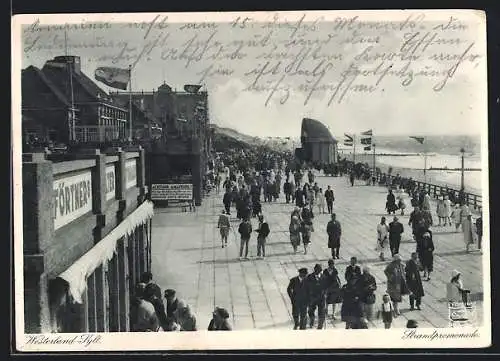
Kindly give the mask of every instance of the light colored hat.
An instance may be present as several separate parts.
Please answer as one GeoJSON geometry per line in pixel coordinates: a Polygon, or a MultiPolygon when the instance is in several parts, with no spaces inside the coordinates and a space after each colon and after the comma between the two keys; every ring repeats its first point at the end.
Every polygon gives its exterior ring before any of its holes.
{"type": "Polygon", "coordinates": [[[400,261],[402,260],[401,256],[399,254],[395,254],[393,257],[393,261],[399,260],[400,261]]]}
{"type": "Polygon", "coordinates": [[[422,237],[430,238],[430,233],[429,232],[425,232],[422,237]]]}
{"type": "Polygon", "coordinates": [[[452,278],[456,278],[455,277],[461,274],[461,272],[455,269],[455,270],[452,271],[452,278]]]}

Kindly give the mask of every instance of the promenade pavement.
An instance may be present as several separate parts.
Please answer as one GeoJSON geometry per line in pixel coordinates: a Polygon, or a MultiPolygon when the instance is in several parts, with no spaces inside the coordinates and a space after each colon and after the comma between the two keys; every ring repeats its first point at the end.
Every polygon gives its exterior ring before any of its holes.
{"type": "MultiPolygon", "coordinates": [[[[162,289],[171,288],[176,290],[179,298],[188,302],[197,318],[199,329],[207,329],[214,306],[225,307],[229,312],[234,330],[257,329],[291,329],[293,325],[290,302],[286,290],[290,278],[296,275],[299,268],[308,267],[311,271],[315,263],[319,263],[326,267],[330,254],[327,244],[326,225],[330,218],[329,214],[319,214],[315,208],[314,231],[307,256],[300,252],[294,255],[289,239],[288,227],[293,204],[285,204],[283,192],[277,202],[263,203],[263,211],[272,231],[267,242],[265,260],[256,259],[256,244],[255,231],[250,241],[249,260],[239,261],[239,238],[237,234],[238,222],[235,218],[236,213],[232,207],[232,224],[234,231],[230,234],[228,247],[222,249],[217,223],[218,217],[222,209],[222,189],[220,195],[212,193],[195,212],[183,212],[175,208],[157,208],[153,221],[152,269],[155,281],[162,289]]],[[[386,278],[383,272],[390,259],[390,250],[386,254],[387,261],[380,261],[376,249],[376,227],[383,215],[391,222],[393,216],[387,216],[384,209],[387,191],[384,187],[366,185],[360,181],[352,188],[345,177],[329,177],[317,176],[316,180],[323,190],[330,184],[335,193],[334,211],[342,225],[343,230],[339,260],[334,261],[343,284],[345,271],[351,256],[356,256],[361,265],[369,265],[377,283],[377,307],[386,288],[386,278]]],[[[429,282],[424,282],[425,295],[422,300],[422,311],[409,311],[408,296],[404,296],[400,307],[402,315],[393,321],[393,328],[405,327],[407,319],[416,319],[421,327],[449,327],[447,303],[445,299],[447,282],[453,269],[461,270],[465,287],[471,290],[472,297],[475,301],[477,322],[481,323],[483,286],[482,253],[477,251],[466,253],[462,232],[455,233],[454,227],[433,227],[435,248],[434,257],[434,271],[429,282]]],[[[399,252],[405,262],[415,249],[408,220],[410,211],[409,206],[405,215],[399,217],[405,228],[399,252]]],[[[336,311],[336,321],[328,316],[326,328],[344,328],[346,324],[340,321],[340,304],[336,311]]],[[[382,320],[374,320],[369,324],[369,328],[383,328],[382,320]]],[[[257,221],[252,219],[253,227],[257,228],[257,221]]],[[[434,220],[437,220],[433,203],[434,220]]]]}

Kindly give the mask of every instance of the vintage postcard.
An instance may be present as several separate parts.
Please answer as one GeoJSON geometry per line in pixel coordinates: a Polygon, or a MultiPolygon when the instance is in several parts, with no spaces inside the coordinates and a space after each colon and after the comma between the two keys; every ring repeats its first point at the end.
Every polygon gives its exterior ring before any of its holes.
{"type": "Polygon", "coordinates": [[[16,15],[13,19],[13,115],[15,254],[15,342],[18,351],[247,350],[347,349],[366,348],[481,348],[491,344],[491,319],[487,99],[486,16],[477,10],[334,11],[16,15]]]}

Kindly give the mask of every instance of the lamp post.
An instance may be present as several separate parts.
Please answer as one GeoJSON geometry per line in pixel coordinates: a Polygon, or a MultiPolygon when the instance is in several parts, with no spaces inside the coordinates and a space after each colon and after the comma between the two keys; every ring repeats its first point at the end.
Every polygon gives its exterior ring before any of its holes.
{"type": "Polygon", "coordinates": [[[461,188],[460,188],[463,193],[464,189],[464,156],[465,150],[463,147],[460,149],[461,155],[461,188]]]}
{"type": "Polygon", "coordinates": [[[376,144],[373,144],[373,167],[372,180],[373,186],[375,186],[376,170],[376,144]]]}

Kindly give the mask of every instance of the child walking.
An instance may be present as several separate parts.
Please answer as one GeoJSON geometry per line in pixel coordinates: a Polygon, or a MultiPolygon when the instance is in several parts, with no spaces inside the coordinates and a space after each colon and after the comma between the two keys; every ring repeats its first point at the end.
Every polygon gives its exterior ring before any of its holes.
{"type": "Polygon", "coordinates": [[[394,309],[391,299],[390,301],[390,297],[388,294],[384,294],[383,298],[383,302],[379,311],[377,317],[379,320],[381,317],[384,324],[386,330],[391,328],[392,321],[394,317],[394,309]]]}

